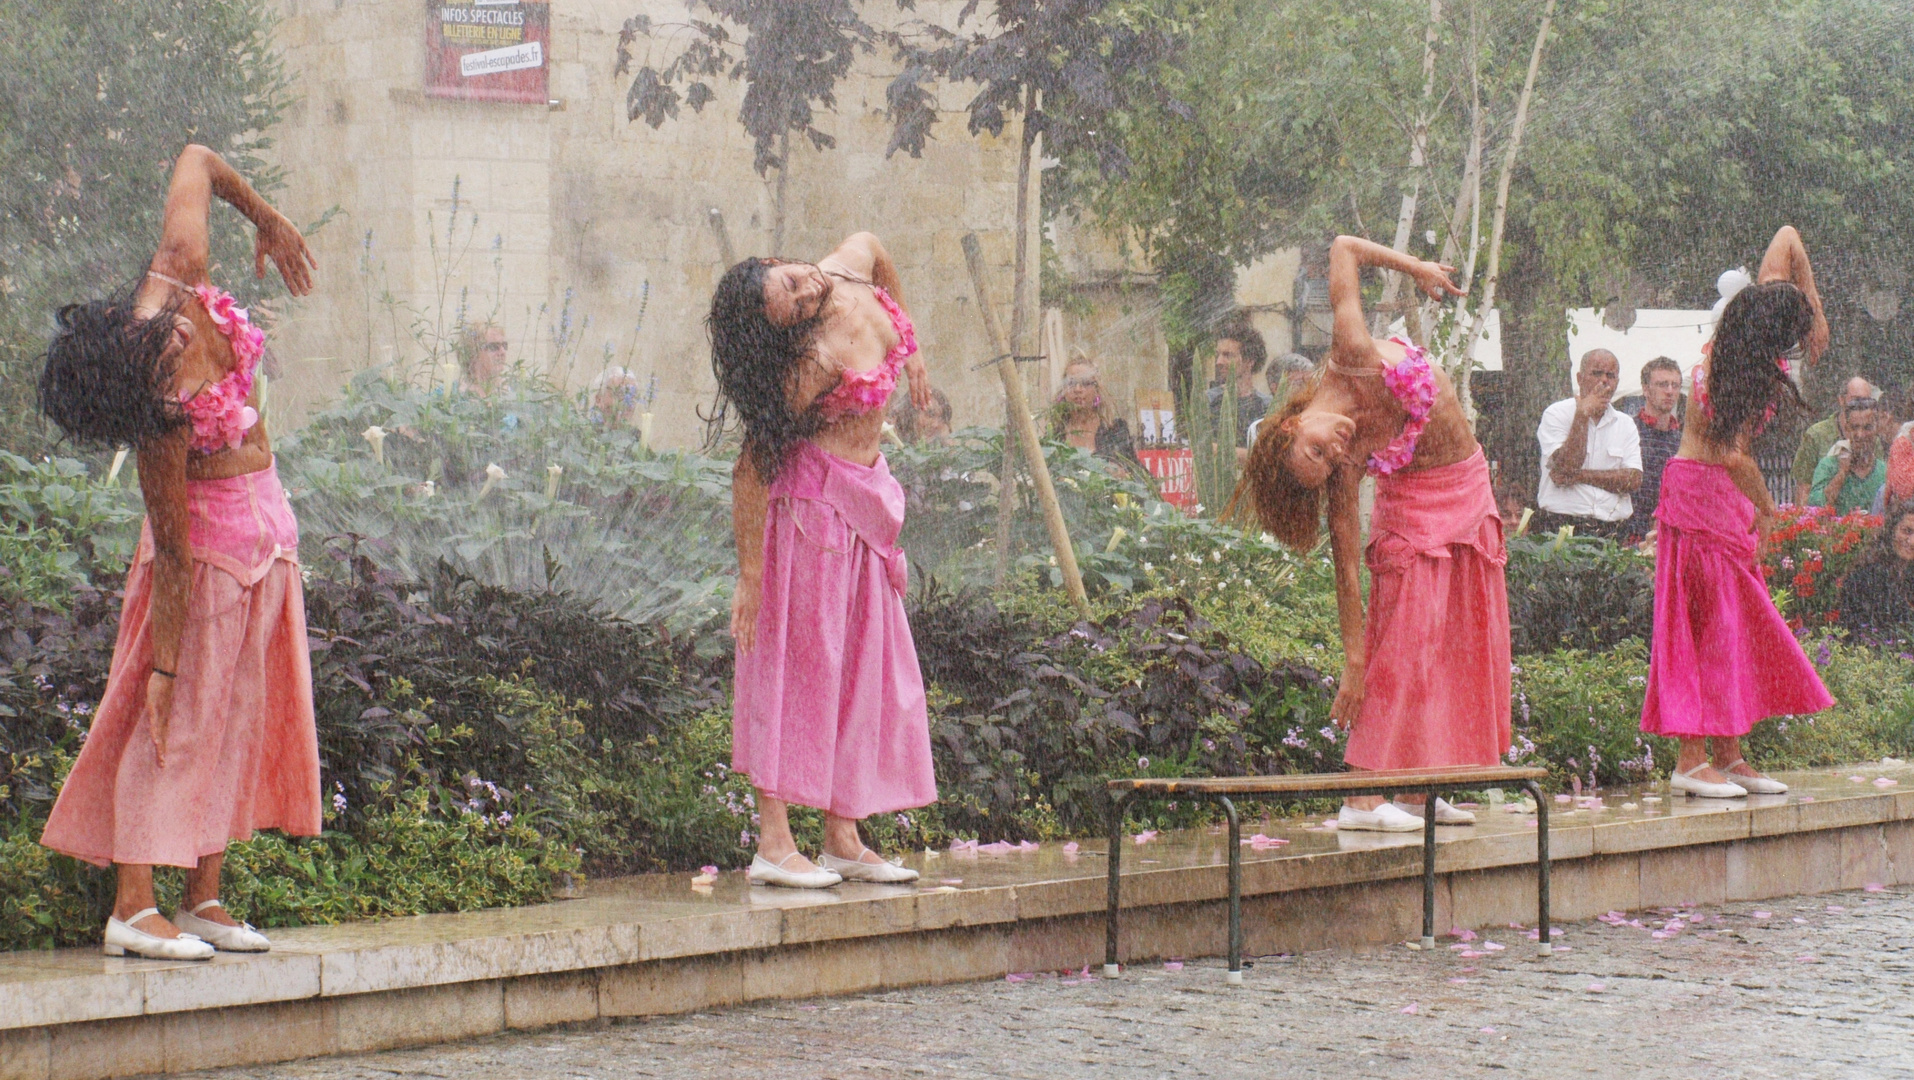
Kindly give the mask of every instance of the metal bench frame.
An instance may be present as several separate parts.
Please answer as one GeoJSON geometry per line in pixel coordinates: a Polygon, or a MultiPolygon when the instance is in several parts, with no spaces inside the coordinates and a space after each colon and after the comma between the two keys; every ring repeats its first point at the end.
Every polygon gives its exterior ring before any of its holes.
{"type": "MultiPolygon", "coordinates": [[[[1119,975],[1119,924],[1124,811],[1132,799],[1206,799],[1220,804],[1228,823],[1228,983],[1242,983],[1241,844],[1239,816],[1233,798],[1271,800],[1329,796],[1423,794],[1430,800],[1424,810],[1433,811],[1433,800],[1444,793],[1512,783],[1527,791],[1536,804],[1539,954],[1551,955],[1548,800],[1539,785],[1547,771],[1498,766],[1481,768],[1479,780],[1470,777],[1471,769],[1421,770],[1179,780],[1110,780],[1108,887],[1105,977],[1119,975]]],[[[1423,916],[1421,946],[1427,952],[1435,947],[1436,825],[1433,812],[1425,812],[1423,832],[1423,916]]]]}

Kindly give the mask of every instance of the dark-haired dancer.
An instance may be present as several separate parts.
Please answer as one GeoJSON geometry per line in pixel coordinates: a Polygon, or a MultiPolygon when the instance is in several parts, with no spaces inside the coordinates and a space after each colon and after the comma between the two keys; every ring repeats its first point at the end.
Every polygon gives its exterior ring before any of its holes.
{"type": "Polygon", "coordinates": [[[1825,349],[1829,333],[1804,246],[1796,230],[1783,226],[1773,238],[1759,270],[1759,284],[1746,287],[1729,301],[1720,317],[1704,368],[1696,372],[1694,401],[1678,453],[1666,466],[1656,515],[1658,526],[1653,643],[1641,727],[1644,732],[1679,738],[1680,752],[1670,786],[1696,796],[1722,798],[1785,793],[1787,786],[1764,776],[1744,761],[1739,740],[1763,717],[1814,713],[1834,703],[1774,605],[1755,565],[1758,543],[1772,529],[1775,507],[1749,447],[1783,400],[1801,404],[1788,353],[1803,345],[1811,359],[1825,349]]]}
{"type": "Polygon", "coordinates": [[[733,474],[734,521],[740,569],[730,626],[737,645],[733,763],[756,786],[761,838],[748,876],[755,883],[819,889],[845,880],[911,882],[918,872],[884,861],[863,844],[856,823],[867,816],[923,806],[936,800],[924,689],[902,600],[908,582],[904,554],[897,546],[905,500],[879,449],[885,406],[902,371],[917,409],[930,404],[931,392],[891,259],[874,235],[859,232],[816,265],[751,258],[729,269],[719,284],[708,321],[721,400],[716,426],[733,410],[743,425],[744,448],[733,474]],[[796,849],[786,813],[790,802],[826,811],[824,851],[815,865],[796,849]]]}
{"type": "MultiPolygon", "coordinates": [[[[1318,382],[1295,391],[1278,414],[1261,424],[1243,481],[1264,527],[1293,548],[1306,551],[1318,541],[1325,493],[1346,666],[1332,710],[1336,722],[1351,730],[1344,761],[1366,770],[1496,764],[1510,743],[1510,648],[1502,526],[1485,461],[1445,372],[1429,363],[1424,350],[1403,338],[1373,339],[1361,304],[1360,268],[1379,265],[1408,275],[1431,297],[1459,296],[1447,266],[1420,260],[1356,237],[1342,236],[1331,247],[1329,281],[1334,320],[1331,350],[1318,382]],[[1360,584],[1359,484],[1365,472],[1378,477],[1367,552],[1371,589],[1366,622],[1360,584]]],[[[1346,799],[1337,822],[1341,829],[1408,831],[1423,828],[1423,818],[1373,796],[1346,799]]],[[[1474,816],[1437,800],[1437,824],[1470,825],[1474,816]]]]}
{"type": "Polygon", "coordinates": [[[166,201],[160,245],[143,280],[121,297],[62,308],[40,385],[40,407],[70,438],[93,445],[134,447],[147,518],[128,581],[108,685],[83,748],[46,825],[41,843],[79,859],[117,867],[119,892],[105,932],[105,952],[171,959],[208,959],[218,950],[265,952],[268,939],[226,914],[218,899],[222,857],[228,842],[267,828],[315,836],[321,827],[319,768],[295,521],[279,481],[252,382],[264,339],[229,294],[208,283],[207,215],[216,194],[256,224],[256,274],[272,259],[294,296],[310,292],[312,258],[298,230],[212,150],[189,145],[177,161],[166,201]],[[154,865],[187,867],[185,901],[169,922],[154,906],[154,865]]]}

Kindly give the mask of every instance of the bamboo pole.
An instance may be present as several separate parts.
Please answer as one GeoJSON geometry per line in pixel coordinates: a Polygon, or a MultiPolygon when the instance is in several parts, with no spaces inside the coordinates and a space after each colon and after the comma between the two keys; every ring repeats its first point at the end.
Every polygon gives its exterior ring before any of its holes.
{"type": "Polygon", "coordinates": [[[1518,100],[1508,148],[1498,182],[1497,197],[1493,215],[1483,295],[1475,308],[1467,345],[1466,363],[1458,383],[1458,396],[1467,408],[1471,407],[1470,378],[1475,352],[1486,324],[1487,312],[1492,311],[1499,275],[1499,261],[1512,176],[1526,123],[1528,110],[1557,0],[1548,0],[1534,44],[1524,84],[1518,100]]]}
{"type": "MultiPolygon", "coordinates": [[[[1066,591],[1080,615],[1089,615],[1088,601],[1074,551],[1026,399],[1021,375],[1016,371],[1015,362],[1000,325],[988,291],[979,241],[974,233],[967,233],[961,241],[991,350],[1006,393],[1007,408],[1026,459],[1066,591]]],[[[1000,499],[1009,493],[1007,484],[1000,488],[1000,499]]]]}

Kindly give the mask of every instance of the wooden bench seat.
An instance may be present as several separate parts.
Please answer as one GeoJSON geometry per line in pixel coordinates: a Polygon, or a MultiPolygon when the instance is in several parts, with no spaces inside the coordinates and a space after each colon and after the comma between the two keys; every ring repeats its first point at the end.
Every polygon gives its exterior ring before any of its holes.
{"type": "Polygon", "coordinates": [[[1548,776],[1545,768],[1485,766],[1238,777],[1118,779],[1106,783],[1110,795],[1106,975],[1113,978],[1120,972],[1118,957],[1122,838],[1125,807],[1133,801],[1174,798],[1214,800],[1223,808],[1228,824],[1229,939],[1227,981],[1241,983],[1242,960],[1240,823],[1234,801],[1244,799],[1284,799],[1331,796],[1424,794],[1429,800],[1424,813],[1423,904],[1422,948],[1434,949],[1436,830],[1432,801],[1445,793],[1510,785],[1522,787],[1535,799],[1537,813],[1538,928],[1540,953],[1550,954],[1548,822],[1548,802],[1539,785],[1548,776]]]}

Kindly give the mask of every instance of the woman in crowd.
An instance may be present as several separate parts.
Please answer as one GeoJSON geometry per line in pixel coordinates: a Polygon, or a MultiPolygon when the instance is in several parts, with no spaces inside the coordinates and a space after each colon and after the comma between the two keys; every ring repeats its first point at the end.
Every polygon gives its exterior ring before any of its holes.
{"type": "MultiPolygon", "coordinates": [[[[1344,672],[1331,714],[1350,733],[1344,760],[1355,769],[1496,765],[1510,743],[1510,635],[1504,574],[1505,547],[1488,467],[1445,372],[1429,363],[1425,350],[1404,339],[1374,340],[1361,302],[1360,270],[1369,265],[1405,273],[1433,298],[1464,295],[1450,282],[1451,267],[1418,260],[1360,238],[1343,235],[1331,245],[1329,283],[1334,320],[1331,348],[1318,381],[1296,388],[1283,408],[1260,426],[1243,481],[1264,528],[1295,549],[1307,550],[1316,544],[1326,503],[1345,658],[1344,672]],[[1359,485],[1365,472],[1378,478],[1367,553],[1371,590],[1366,621],[1360,583],[1359,485]]],[[[1375,797],[1345,799],[1338,828],[1405,832],[1423,827],[1422,817],[1375,797]]],[[[1438,824],[1470,824],[1474,816],[1437,800],[1438,824]]]]}
{"type": "Polygon", "coordinates": [[[1757,570],[1756,548],[1773,526],[1775,506],[1750,447],[1783,400],[1801,404],[1789,353],[1804,345],[1811,360],[1826,347],[1828,332],[1805,249],[1794,228],[1783,226],[1772,240],[1755,283],[1734,294],[1722,311],[1705,365],[1698,371],[1680,449],[1665,469],[1658,505],[1653,639],[1641,728],[1646,733],[1678,738],[1681,748],[1670,786],[1694,796],[1721,798],[1784,793],[1787,786],[1764,775],[1744,761],[1739,739],[1766,716],[1814,713],[1833,701],[1776,608],[1757,570]]]}
{"type": "Polygon", "coordinates": [[[1888,513],[1884,524],[1863,561],[1849,572],[1841,587],[1839,602],[1840,622],[1851,629],[1890,631],[1914,622],[1914,502],[1895,505],[1888,513]]]}
{"type": "Polygon", "coordinates": [[[883,860],[864,845],[856,825],[864,817],[927,805],[936,798],[924,689],[903,604],[908,572],[898,542],[906,499],[880,451],[884,408],[902,371],[919,410],[933,400],[893,263],[876,236],[859,232],[815,265],[754,257],[731,267],[719,283],[708,320],[720,401],[711,422],[714,436],[734,411],[743,428],[744,450],[734,471],[734,522],[740,569],[730,623],[736,646],[733,767],[750,776],[756,789],[761,838],[748,877],[755,883],[820,889],[846,879],[880,882],[914,881],[918,873],[883,860]],[[787,820],[789,802],[826,811],[824,851],[815,865],[798,852],[787,820]]]}
{"type": "Polygon", "coordinates": [[[1052,404],[1050,435],[1111,462],[1141,469],[1127,422],[1116,415],[1102,388],[1097,363],[1079,352],[1067,365],[1062,384],[1052,404]]]}
{"type": "Polygon", "coordinates": [[[894,396],[887,410],[889,418],[899,442],[906,445],[937,445],[949,442],[952,430],[952,407],[948,398],[941,389],[932,388],[930,404],[920,410],[910,395],[894,396]]]}
{"type": "Polygon", "coordinates": [[[231,296],[208,281],[208,211],[217,194],[256,225],[256,275],[272,260],[294,297],[310,292],[312,258],[299,231],[211,149],[189,145],[177,161],[166,200],[160,245],[143,279],[121,296],[62,308],[40,385],[40,407],[70,438],[92,445],[133,447],[147,516],[128,580],[108,684],[82,750],[47,822],[42,844],[117,872],[117,898],[103,938],[107,954],[207,960],[216,950],[265,952],[268,939],[226,913],[218,898],[224,847],[262,828],[315,836],[321,828],[319,769],[296,524],[279,481],[253,382],[265,340],[231,296]],[[185,902],[169,921],[156,908],[152,871],[155,865],[186,867],[185,902]]]}

